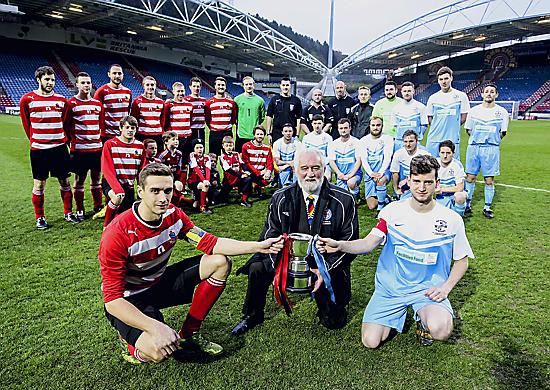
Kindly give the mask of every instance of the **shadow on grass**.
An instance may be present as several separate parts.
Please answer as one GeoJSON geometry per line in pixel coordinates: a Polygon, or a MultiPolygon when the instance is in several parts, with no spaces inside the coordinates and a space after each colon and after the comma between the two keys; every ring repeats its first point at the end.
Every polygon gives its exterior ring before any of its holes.
{"type": "Polygon", "coordinates": [[[548,370],[548,363],[539,363],[529,353],[522,351],[519,344],[507,337],[499,341],[504,357],[499,359],[494,359],[495,364],[492,370],[492,374],[497,380],[501,389],[550,389],[550,380],[549,376],[545,374],[548,370]]]}
{"type": "Polygon", "coordinates": [[[172,356],[177,361],[181,363],[209,363],[228,358],[236,353],[245,346],[244,338],[236,337],[230,337],[225,340],[223,345],[224,349],[223,353],[217,356],[212,356],[202,351],[196,347],[185,347],[174,352],[172,356]]]}
{"type": "Polygon", "coordinates": [[[456,343],[461,338],[462,332],[462,320],[460,314],[461,309],[464,305],[475,293],[479,284],[479,281],[477,277],[477,271],[471,268],[470,267],[464,276],[453,291],[450,298],[455,313],[454,326],[453,332],[447,342],[456,343]]]}

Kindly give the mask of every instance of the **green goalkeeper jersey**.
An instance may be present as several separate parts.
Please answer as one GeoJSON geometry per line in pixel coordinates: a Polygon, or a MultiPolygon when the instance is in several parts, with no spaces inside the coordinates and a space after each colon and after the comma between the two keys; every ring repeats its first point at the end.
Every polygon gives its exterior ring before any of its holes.
{"type": "Polygon", "coordinates": [[[394,110],[397,105],[404,100],[401,98],[397,97],[391,101],[386,98],[383,98],[377,101],[374,107],[372,115],[383,119],[383,133],[391,136],[395,138],[396,134],[395,120],[394,115],[394,110]]]}
{"type": "Polygon", "coordinates": [[[255,94],[248,96],[244,93],[242,93],[235,98],[234,100],[238,107],[237,122],[237,133],[240,138],[249,139],[253,139],[253,129],[258,125],[262,124],[265,118],[265,104],[263,99],[259,96],[255,94]]]}

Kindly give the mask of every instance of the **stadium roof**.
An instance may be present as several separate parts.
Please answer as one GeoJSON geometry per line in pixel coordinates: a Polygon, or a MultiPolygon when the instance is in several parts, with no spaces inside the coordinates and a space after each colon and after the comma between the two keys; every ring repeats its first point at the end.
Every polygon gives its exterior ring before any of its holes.
{"type": "Polygon", "coordinates": [[[482,50],[490,45],[507,41],[518,40],[550,33],[550,0],[467,0],[454,3],[412,20],[373,40],[332,68],[335,75],[347,71],[367,68],[374,69],[397,69],[416,64],[422,64],[433,61],[441,57],[463,52],[482,50]]]}
{"type": "Polygon", "coordinates": [[[200,0],[100,0],[96,1],[82,0],[58,1],[30,0],[11,0],[10,4],[18,6],[20,12],[25,14],[24,18],[52,23],[62,24],[66,27],[79,27],[105,34],[111,34],[141,41],[155,42],[173,48],[179,48],[225,59],[235,63],[244,63],[261,68],[266,71],[291,74],[296,77],[317,79],[328,70],[324,64],[292,41],[256,18],[240,11],[221,1],[200,0]]]}

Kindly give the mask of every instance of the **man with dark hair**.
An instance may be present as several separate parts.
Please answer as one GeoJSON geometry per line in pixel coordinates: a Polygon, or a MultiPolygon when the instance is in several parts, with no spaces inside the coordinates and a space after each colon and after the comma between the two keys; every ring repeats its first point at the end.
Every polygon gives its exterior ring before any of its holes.
{"type": "Polygon", "coordinates": [[[419,135],[419,141],[422,140],[428,124],[426,106],[413,98],[415,93],[414,83],[406,80],[401,86],[402,101],[394,108],[395,132],[396,130],[394,147],[396,151],[403,146],[403,133],[407,130],[413,130],[419,135]]]}
{"type": "Polygon", "coordinates": [[[268,105],[266,117],[266,127],[269,143],[271,146],[277,140],[282,137],[282,128],[285,123],[292,123],[295,127],[296,130],[300,129],[300,120],[302,112],[302,105],[300,99],[294,95],[291,94],[291,80],[287,77],[282,77],[280,84],[280,93],[273,96],[268,105]]]}
{"type": "Polygon", "coordinates": [[[63,121],[67,108],[67,100],[62,96],[54,92],[55,80],[55,74],[52,68],[48,66],[41,66],[35,70],[35,79],[38,85],[37,89],[26,94],[20,99],[20,115],[22,124],[30,143],[30,159],[33,178],[32,201],[36,219],[36,229],[43,230],[49,228],[44,212],[44,194],[46,182],[50,175],[58,179],[60,186],[60,192],[64,207],[64,218],[67,222],[78,223],[78,219],[72,212],[72,204],[73,196],[69,180],[69,155],[66,144],[68,139],[64,129],[63,121]]]}
{"type": "Polygon", "coordinates": [[[277,165],[278,171],[278,182],[280,188],[291,184],[297,180],[294,171],[294,159],[297,151],[302,145],[298,137],[293,135],[294,131],[293,124],[288,123],[283,126],[283,137],[274,142],[272,150],[274,160],[277,165]]]}
{"type": "Polygon", "coordinates": [[[110,323],[128,345],[127,361],[137,364],[143,362],[159,362],[171,356],[180,346],[193,345],[212,356],[222,354],[223,348],[217,344],[207,341],[198,333],[205,318],[224,290],[232,266],[228,256],[252,253],[276,253],[281,249],[280,236],[258,242],[240,241],[217,237],[195,226],[184,212],[170,204],[174,184],[171,170],[162,164],[150,164],[141,171],[139,176],[138,193],[141,201],[136,203],[104,231],[100,244],[99,257],[105,313],[110,323]],[[186,304],[191,303],[188,314],[179,332],[166,325],[160,309],[186,304]],[[172,251],[178,238],[186,240],[204,253],[167,266],[172,251]]]}
{"type": "Polygon", "coordinates": [[[303,109],[300,123],[301,129],[305,135],[313,131],[311,123],[312,119],[315,115],[321,115],[324,121],[323,132],[330,133],[332,122],[334,118],[332,112],[328,106],[323,101],[323,92],[317,88],[312,91],[311,101],[309,105],[303,109]]]}
{"type": "Polygon", "coordinates": [[[370,122],[370,133],[361,139],[359,149],[361,162],[365,172],[365,189],[364,194],[368,208],[372,210],[376,207],[379,212],[386,205],[387,184],[390,180],[391,174],[389,169],[391,162],[394,148],[393,145],[393,138],[386,134],[382,134],[383,123],[383,119],[378,117],[372,116],[370,122]]]}
{"type": "MultiPolygon", "coordinates": [[[[314,149],[319,151],[323,157],[323,165],[325,170],[324,174],[328,181],[330,182],[332,175],[332,170],[328,161],[328,149],[333,140],[331,136],[323,131],[323,125],[324,123],[322,115],[315,115],[312,119],[312,123],[313,131],[303,137],[302,142],[303,148],[308,149],[314,149]]],[[[343,118],[338,121],[345,121],[350,122],[345,118],[343,118]]]]}
{"type": "MultiPolygon", "coordinates": [[[[362,138],[369,133],[370,119],[373,114],[374,106],[370,102],[370,89],[366,86],[360,86],[358,89],[358,98],[359,102],[352,107],[348,116],[351,126],[351,135],[358,139],[362,138]]],[[[333,139],[339,138],[333,134],[333,139]]]]}
{"type": "Polygon", "coordinates": [[[250,180],[257,185],[257,188],[260,195],[262,197],[261,189],[269,184],[272,179],[272,175],[274,170],[273,161],[273,155],[270,147],[264,143],[266,131],[262,126],[257,126],[254,130],[254,139],[244,144],[242,150],[242,158],[244,165],[244,170],[250,172],[250,180]]]}
{"type": "Polygon", "coordinates": [[[80,72],[76,77],[77,94],[68,100],[68,107],[64,120],[64,125],[70,141],[70,170],[75,173],[74,186],[74,197],[76,205],[76,215],[79,220],[83,220],[85,216],[84,197],[84,184],[89,170],[90,172],[90,189],[92,194],[94,213],[102,210],[102,200],[100,179],[101,171],[101,160],[102,146],[100,124],[103,119],[103,108],[101,102],[91,97],[92,81],[88,73],[80,72]]]}
{"type": "Polygon", "coordinates": [[[457,159],[460,159],[460,127],[466,120],[466,116],[470,109],[470,105],[468,97],[465,93],[452,88],[453,74],[452,70],[447,67],[441,67],[437,73],[437,80],[441,89],[429,97],[427,105],[428,120],[430,124],[430,128],[427,137],[426,149],[434,156],[437,156],[439,152],[439,143],[447,139],[452,140],[456,147],[456,153],[457,159]]]}
{"type": "Polygon", "coordinates": [[[392,182],[394,193],[394,197],[404,199],[411,196],[408,185],[408,182],[410,162],[412,158],[418,155],[425,155],[430,154],[424,149],[418,147],[418,134],[412,130],[406,130],[403,135],[403,144],[405,145],[394,153],[390,167],[390,171],[392,174],[392,182]]]}
{"type": "Polygon", "coordinates": [[[210,130],[209,139],[209,153],[213,153],[220,156],[222,148],[222,141],[224,137],[233,135],[233,126],[236,122],[237,118],[237,107],[235,101],[226,95],[226,80],[222,77],[217,77],[215,81],[215,95],[206,101],[205,112],[206,123],[210,130]]]}
{"type": "Polygon", "coordinates": [[[332,170],[336,177],[336,186],[344,189],[350,192],[357,198],[360,190],[360,184],[362,179],[362,175],[360,153],[360,145],[358,139],[350,135],[351,129],[350,122],[345,118],[341,118],[338,123],[340,137],[334,140],[329,144],[328,151],[328,160],[332,170]]]}
{"type": "Polygon", "coordinates": [[[453,142],[448,139],[440,143],[438,162],[440,166],[438,173],[439,181],[435,193],[437,202],[457,212],[459,215],[464,216],[464,212],[466,207],[467,194],[464,190],[464,180],[465,176],[463,164],[454,157],[455,146],[453,142]]]}
{"type": "Polygon", "coordinates": [[[472,212],[470,206],[478,173],[481,171],[484,177],[485,186],[483,215],[487,218],[494,218],[494,213],[491,208],[495,192],[494,177],[500,175],[500,146],[501,140],[507,133],[509,121],[509,114],[505,109],[495,103],[498,93],[496,85],[491,83],[485,86],[482,93],[483,103],[475,107],[468,113],[465,125],[466,130],[470,136],[466,155],[466,187],[468,195],[466,211],[470,216],[472,212]]]}
{"type": "Polygon", "coordinates": [[[130,208],[135,200],[134,183],[140,170],[147,164],[143,144],[139,141],[135,139],[138,125],[137,119],[131,116],[126,116],[120,122],[120,134],[116,137],[109,140],[104,145],[101,162],[101,166],[103,174],[102,185],[103,193],[109,200],[107,205],[105,214],[104,227],[107,227],[117,214],[130,208]]]}
{"type": "Polygon", "coordinates": [[[395,138],[396,133],[394,111],[397,106],[402,102],[401,98],[397,97],[397,84],[393,81],[386,81],[384,88],[384,98],[377,101],[374,107],[373,116],[377,116],[383,118],[384,127],[383,128],[383,133],[391,136],[395,138]]]}
{"type": "MultiPolygon", "coordinates": [[[[318,150],[301,150],[297,153],[295,165],[298,182],[275,192],[270,202],[268,214],[260,239],[264,240],[270,237],[278,237],[282,234],[305,233],[313,236],[317,234],[341,240],[349,240],[358,238],[358,222],[354,198],[349,192],[332,185],[323,177],[324,159],[318,150]]],[[[325,256],[324,261],[330,279],[324,280],[317,266],[310,255],[307,260],[316,278],[313,290],[318,310],[317,314],[322,325],[330,329],[341,329],[347,322],[347,306],[351,297],[350,264],[355,257],[338,252],[325,256]]],[[[242,273],[248,275],[248,288],[243,309],[243,318],[231,332],[235,335],[242,334],[264,321],[264,312],[267,292],[274,279],[276,266],[278,262],[276,257],[257,253],[236,274],[242,273]]]]}
{"type": "Polygon", "coordinates": [[[387,339],[392,329],[402,332],[409,307],[412,307],[417,325],[417,336],[422,345],[431,345],[434,340],[447,340],[452,333],[454,313],[448,298],[451,291],[464,275],[468,267],[468,259],[474,257],[466,235],[462,219],[458,214],[434,201],[433,197],[437,185],[439,164],[433,156],[421,155],[411,159],[408,183],[412,194],[411,198],[404,201],[391,203],[380,212],[378,223],[365,238],[353,241],[341,241],[325,238],[318,239],[317,247],[322,252],[333,253],[337,251],[356,255],[369,253],[379,245],[384,244],[377,266],[374,292],[364,312],[361,334],[363,344],[368,348],[376,348],[387,339]]]}
{"type": "Polygon", "coordinates": [[[109,69],[107,74],[110,80],[108,83],[98,88],[95,93],[94,98],[103,104],[104,118],[100,125],[103,144],[107,140],[119,135],[119,124],[120,120],[129,114],[130,108],[132,101],[132,93],[130,89],[122,85],[124,75],[122,66],[118,64],[112,64],[109,69]]]}
{"type": "Polygon", "coordinates": [[[340,119],[344,118],[348,118],[352,107],[357,103],[347,92],[345,83],[341,80],[336,82],[335,86],[335,90],[336,96],[327,103],[332,112],[333,116],[332,128],[331,133],[333,140],[339,137],[338,129],[337,124],[340,119]]]}
{"type": "Polygon", "coordinates": [[[186,96],[185,100],[193,104],[193,108],[191,120],[191,129],[193,133],[192,138],[205,140],[205,110],[206,98],[200,96],[202,85],[202,80],[198,77],[192,77],[190,80],[190,95],[186,96]]]}

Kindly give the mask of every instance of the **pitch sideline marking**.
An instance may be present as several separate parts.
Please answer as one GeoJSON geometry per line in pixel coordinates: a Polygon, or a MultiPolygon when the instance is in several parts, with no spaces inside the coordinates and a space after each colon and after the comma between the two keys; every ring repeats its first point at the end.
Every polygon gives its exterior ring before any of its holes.
{"type": "MultiPolygon", "coordinates": [[[[550,190],[538,188],[526,187],[519,186],[507,184],[499,183],[494,183],[494,185],[506,187],[511,188],[519,189],[524,190],[537,191],[541,192],[550,193],[550,190]]],[[[484,183],[484,181],[480,180],[478,180],[477,183],[484,183]]]]}

